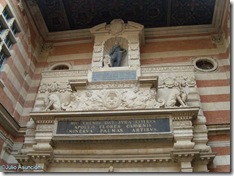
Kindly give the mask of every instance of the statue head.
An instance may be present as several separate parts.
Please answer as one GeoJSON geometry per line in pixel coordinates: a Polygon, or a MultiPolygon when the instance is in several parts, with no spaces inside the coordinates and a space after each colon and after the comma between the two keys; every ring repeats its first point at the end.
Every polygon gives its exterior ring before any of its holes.
{"type": "Polygon", "coordinates": [[[119,45],[119,42],[117,41],[115,41],[115,45],[119,45]]]}

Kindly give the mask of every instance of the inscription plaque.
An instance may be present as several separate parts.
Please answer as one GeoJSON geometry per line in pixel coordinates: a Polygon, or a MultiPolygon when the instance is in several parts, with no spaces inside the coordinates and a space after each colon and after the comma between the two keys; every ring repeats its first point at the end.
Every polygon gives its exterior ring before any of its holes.
{"type": "Polygon", "coordinates": [[[108,81],[125,80],[136,80],[136,71],[134,70],[126,70],[124,71],[109,71],[97,72],[93,72],[92,75],[92,80],[93,82],[104,81],[108,81]]]}
{"type": "Polygon", "coordinates": [[[170,132],[170,122],[169,118],[152,118],[150,119],[139,119],[117,120],[90,120],[68,121],[58,121],[57,130],[56,134],[72,134],[76,135],[81,134],[110,134],[139,133],[145,134],[148,133],[161,133],[170,132]]]}

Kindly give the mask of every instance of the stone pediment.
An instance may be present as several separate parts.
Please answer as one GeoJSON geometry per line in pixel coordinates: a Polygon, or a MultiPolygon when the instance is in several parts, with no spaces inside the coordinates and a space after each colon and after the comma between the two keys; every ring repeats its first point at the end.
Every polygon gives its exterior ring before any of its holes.
{"type": "Polygon", "coordinates": [[[90,29],[90,32],[95,35],[96,34],[104,34],[102,33],[113,35],[119,35],[128,32],[138,31],[143,32],[144,26],[138,23],[137,23],[130,21],[126,22],[128,23],[124,23],[124,21],[120,19],[113,19],[110,24],[104,23],[102,23],[90,29]]]}

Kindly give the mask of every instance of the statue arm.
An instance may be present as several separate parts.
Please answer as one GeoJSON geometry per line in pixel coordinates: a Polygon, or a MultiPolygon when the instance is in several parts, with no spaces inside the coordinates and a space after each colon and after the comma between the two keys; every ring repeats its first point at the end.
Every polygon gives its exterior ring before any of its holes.
{"type": "Polygon", "coordinates": [[[180,96],[181,95],[177,95],[176,97],[180,104],[184,107],[186,106],[185,102],[184,102],[180,96]]]}
{"type": "Polygon", "coordinates": [[[47,106],[44,110],[45,111],[46,111],[52,106],[54,102],[50,100],[48,105],[47,106]]]}

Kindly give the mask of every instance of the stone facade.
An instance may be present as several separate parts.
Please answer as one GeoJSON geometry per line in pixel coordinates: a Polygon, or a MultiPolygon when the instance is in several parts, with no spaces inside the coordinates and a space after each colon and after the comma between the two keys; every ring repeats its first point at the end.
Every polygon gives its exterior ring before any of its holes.
{"type": "Polygon", "coordinates": [[[218,0],[219,10],[224,12],[224,16],[217,15],[213,26],[203,28],[199,26],[193,28],[145,29],[143,25],[130,21],[126,23],[120,19],[114,19],[110,24],[104,23],[93,27],[87,31],[65,32],[58,35],[50,33],[46,34],[44,30],[39,32],[34,23],[29,13],[29,5],[36,12],[35,2],[29,1],[25,5],[24,1],[0,1],[3,8],[10,7],[21,30],[15,40],[11,53],[12,60],[8,57],[0,72],[1,117],[1,164],[5,166],[12,166],[12,171],[5,168],[4,172],[10,171],[25,172],[210,172],[230,172],[230,48],[229,3],[225,3],[218,0]],[[126,51],[122,56],[121,66],[111,67],[111,48],[117,42],[126,51]],[[222,33],[217,32],[217,23],[222,24],[222,33]]]}

